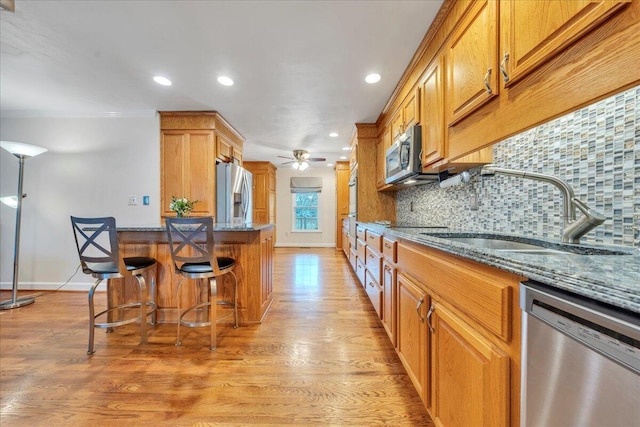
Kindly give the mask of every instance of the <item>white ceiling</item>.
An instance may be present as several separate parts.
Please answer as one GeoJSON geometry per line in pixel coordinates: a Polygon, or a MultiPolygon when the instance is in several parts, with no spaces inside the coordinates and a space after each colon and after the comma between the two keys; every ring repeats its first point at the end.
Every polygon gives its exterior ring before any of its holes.
{"type": "Polygon", "coordinates": [[[238,1],[98,0],[86,1],[16,0],[16,12],[0,12],[0,113],[6,117],[85,117],[154,115],[154,111],[191,110],[214,110],[220,112],[246,139],[244,154],[246,160],[268,160],[279,166],[284,160],[275,156],[290,156],[293,149],[306,149],[315,157],[326,157],[330,163],[346,153],[340,149],[347,144],[355,123],[376,121],[440,7],[442,0],[404,1],[363,0],[359,1],[238,1]],[[174,81],[171,87],[158,86],[151,78],[160,74],[174,81]],[[383,79],[373,86],[364,82],[365,74],[376,71],[383,79]],[[228,75],[236,81],[233,87],[221,86],[215,79],[220,75],[228,75]],[[339,132],[339,138],[329,138],[329,132],[339,132]]]}

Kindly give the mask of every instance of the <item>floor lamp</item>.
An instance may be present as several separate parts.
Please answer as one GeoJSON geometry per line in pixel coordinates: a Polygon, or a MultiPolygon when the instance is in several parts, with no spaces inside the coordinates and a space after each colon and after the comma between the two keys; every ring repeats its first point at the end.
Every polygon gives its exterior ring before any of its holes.
{"type": "Polygon", "coordinates": [[[25,158],[34,157],[47,151],[47,149],[29,144],[7,141],[0,141],[0,147],[4,149],[18,158],[19,162],[18,191],[16,197],[10,197],[2,198],[2,202],[16,208],[14,255],[12,291],[12,299],[0,303],[0,309],[13,309],[33,303],[35,299],[30,297],[24,298],[17,298],[18,282],[19,250],[21,221],[22,203],[22,199],[27,196],[23,192],[23,179],[25,158]]]}

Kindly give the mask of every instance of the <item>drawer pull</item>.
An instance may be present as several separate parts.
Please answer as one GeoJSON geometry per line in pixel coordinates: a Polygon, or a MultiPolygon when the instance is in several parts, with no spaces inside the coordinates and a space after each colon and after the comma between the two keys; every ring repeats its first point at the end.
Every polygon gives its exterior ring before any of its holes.
{"type": "Polygon", "coordinates": [[[491,75],[493,69],[489,68],[484,78],[484,84],[487,94],[492,94],[492,90],[488,81],[491,75]]]}
{"type": "Polygon", "coordinates": [[[387,243],[385,243],[384,246],[389,249],[391,249],[391,245],[387,243]]]}
{"type": "Polygon", "coordinates": [[[417,304],[416,309],[417,314],[420,320],[420,322],[424,322],[425,319],[420,315],[420,309],[422,305],[424,302],[424,297],[421,297],[417,304]]]}
{"type": "Polygon", "coordinates": [[[374,285],[373,282],[370,281],[369,283],[369,287],[370,285],[373,289],[374,285]]]}
{"type": "Polygon", "coordinates": [[[501,62],[500,66],[500,70],[503,76],[503,79],[505,83],[509,81],[509,77],[507,72],[506,69],[506,62],[507,62],[509,58],[509,54],[507,51],[504,55],[503,61],[501,62]]]}
{"type": "Polygon", "coordinates": [[[431,324],[431,317],[435,309],[435,306],[433,305],[432,304],[426,316],[427,320],[427,324],[431,333],[433,334],[434,332],[434,330],[431,324]]]}

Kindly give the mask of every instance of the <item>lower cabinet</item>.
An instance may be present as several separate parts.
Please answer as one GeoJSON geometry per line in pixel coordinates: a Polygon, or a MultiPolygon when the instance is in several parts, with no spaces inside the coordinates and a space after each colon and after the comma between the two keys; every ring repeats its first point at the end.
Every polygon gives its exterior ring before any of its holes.
{"type": "Polygon", "coordinates": [[[364,284],[366,292],[376,312],[381,319],[382,317],[382,289],[369,270],[367,270],[365,274],[365,284],[364,284]]]}
{"type": "Polygon", "coordinates": [[[418,393],[424,404],[428,406],[429,391],[428,372],[428,361],[429,349],[428,330],[426,320],[427,310],[431,303],[429,295],[403,275],[397,274],[397,305],[398,309],[397,326],[397,336],[396,351],[418,393]]]}
{"type": "Polygon", "coordinates": [[[486,339],[454,314],[434,302],[434,310],[430,320],[433,330],[431,337],[432,406],[432,416],[436,425],[451,427],[486,426],[498,427],[509,425],[509,412],[510,398],[509,355],[496,348],[486,339]]]}
{"type": "Polygon", "coordinates": [[[390,339],[394,347],[396,346],[396,301],[397,297],[396,282],[396,270],[391,263],[383,259],[382,278],[382,290],[383,294],[382,311],[382,324],[390,339]]]}

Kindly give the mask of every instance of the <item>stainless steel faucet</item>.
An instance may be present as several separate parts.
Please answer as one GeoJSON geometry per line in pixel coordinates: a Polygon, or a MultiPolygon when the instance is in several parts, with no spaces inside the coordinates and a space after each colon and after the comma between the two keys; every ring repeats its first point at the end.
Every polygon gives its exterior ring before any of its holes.
{"type": "Polygon", "coordinates": [[[535,180],[549,183],[555,186],[562,192],[564,201],[563,206],[563,219],[564,223],[562,235],[562,241],[566,243],[579,243],[580,238],[587,233],[604,222],[606,218],[598,212],[588,207],[586,204],[575,197],[573,189],[565,182],[552,176],[533,172],[529,172],[502,168],[498,167],[493,164],[488,164],[483,167],[480,173],[483,176],[492,176],[496,174],[500,174],[535,180]],[[583,214],[580,218],[576,220],[576,208],[580,210],[583,214]]]}

